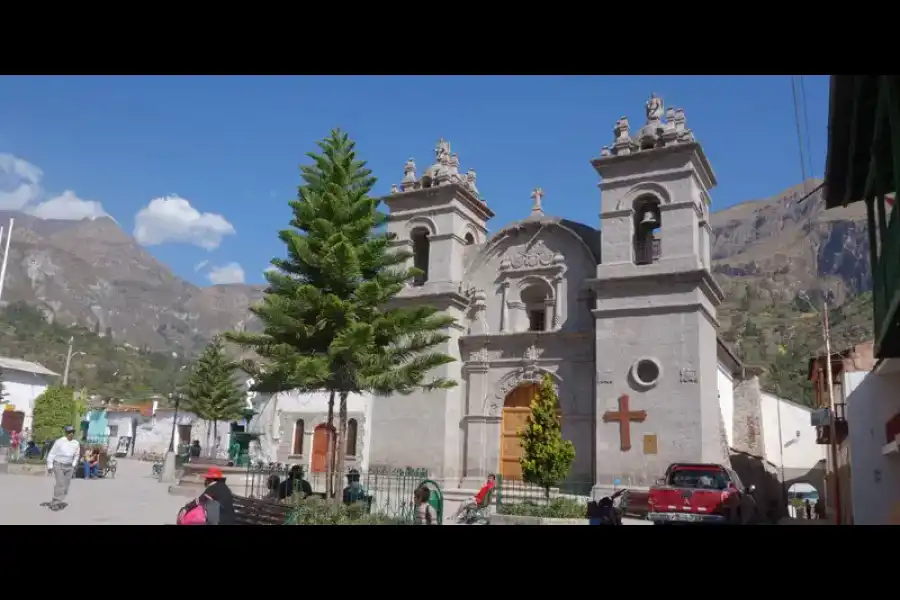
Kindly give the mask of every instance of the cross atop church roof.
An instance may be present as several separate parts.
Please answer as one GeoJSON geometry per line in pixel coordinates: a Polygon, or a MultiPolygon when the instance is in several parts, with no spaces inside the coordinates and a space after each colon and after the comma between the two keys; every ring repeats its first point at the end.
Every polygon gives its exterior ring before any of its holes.
{"type": "Polygon", "coordinates": [[[665,111],[665,121],[661,120],[664,110],[663,100],[653,92],[645,105],[646,123],[635,135],[631,135],[628,119],[624,116],[617,120],[614,129],[614,138],[612,146],[604,146],[601,152],[601,157],[625,155],[667,146],[695,141],[692,131],[686,128],[686,120],[683,108],[670,108],[665,111]]]}
{"type": "Polygon", "coordinates": [[[544,195],[544,191],[539,186],[532,191],[531,198],[533,202],[531,213],[534,216],[543,216],[544,214],[542,208],[541,202],[544,195]]]}

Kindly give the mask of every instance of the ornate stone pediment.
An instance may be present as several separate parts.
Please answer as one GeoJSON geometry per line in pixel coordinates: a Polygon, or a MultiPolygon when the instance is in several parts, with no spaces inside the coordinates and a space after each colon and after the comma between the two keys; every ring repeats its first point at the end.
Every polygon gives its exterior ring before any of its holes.
{"type": "Polygon", "coordinates": [[[500,271],[524,271],[557,266],[561,267],[565,261],[563,256],[548,249],[542,240],[539,240],[529,247],[520,247],[509,251],[506,256],[501,262],[500,271]]]}

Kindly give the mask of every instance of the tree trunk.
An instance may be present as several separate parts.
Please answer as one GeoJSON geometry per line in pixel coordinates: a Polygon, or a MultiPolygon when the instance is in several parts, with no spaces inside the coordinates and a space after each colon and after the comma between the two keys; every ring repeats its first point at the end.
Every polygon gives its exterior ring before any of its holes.
{"type": "Polygon", "coordinates": [[[334,437],[332,434],[333,428],[334,412],[335,390],[331,390],[328,403],[327,418],[326,426],[327,430],[326,474],[326,498],[334,498],[334,448],[335,450],[334,437]]]}
{"type": "Polygon", "coordinates": [[[208,419],[206,422],[206,434],[207,432],[206,441],[206,455],[208,458],[212,456],[211,452],[212,452],[210,441],[212,431],[210,427],[210,422],[208,419]]]}
{"type": "Polygon", "coordinates": [[[214,457],[218,459],[219,437],[218,439],[217,427],[218,421],[214,419],[213,424],[213,437],[215,445],[215,450],[214,457]]]}
{"type": "MultiPolygon", "coordinates": [[[[344,472],[345,458],[345,446],[347,423],[347,404],[348,392],[342,392],[340,396],[339,415],[339,424],[336,443],[336,478],[339,483],[337,487],[342,489],[344,472]]],[[[343,499],[341,494],[339,501],[343,499]]]]}

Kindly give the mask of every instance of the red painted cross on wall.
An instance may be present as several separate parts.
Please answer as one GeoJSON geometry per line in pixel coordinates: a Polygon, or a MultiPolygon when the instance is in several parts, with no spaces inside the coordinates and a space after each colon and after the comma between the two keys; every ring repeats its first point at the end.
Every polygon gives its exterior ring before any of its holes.
{"type": "Polygon", "coordinates": [[[642,422],[646,420],[647,416],[646,411],[642,410],[633,412],[629,411],[629,396],[624,394],[618,398],[619,411],[608,411],[602,415],[604,423],[618,422],[620,433],[620,449],[624,452],[629,451],[631,447],[630,422],[642,422]]]}

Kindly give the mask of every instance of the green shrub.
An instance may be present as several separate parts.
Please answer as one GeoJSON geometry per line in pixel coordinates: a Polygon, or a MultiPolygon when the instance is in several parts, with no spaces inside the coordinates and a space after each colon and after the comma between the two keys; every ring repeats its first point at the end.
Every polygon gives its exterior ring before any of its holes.
{"type": "Polygon", "coordinates": [[[406,521],[380,514],[366,514],[366,503],[359,502],[349,505],[330,503],[318,498],[298,502],[286,521],[286,525],[390,525],[407,524],[406,521]]]}
{"type": "Polygon", "coordinates": [[[53,386],[48,388],[39,396],[35,399],[32,428],[33,439],[38,443],[55,440],[63,435],[65,426],[72,426],[75,418],[76,407],[72,388],[61,386],[53,386]]]}
{"type": "Polygon", "coordinates": [[[559,498],[551,500],[548,504],[537,504],[532,502],[504,503],[498,507],[498,514],[518,516],[527,516],[547,518],[564,518],[568,519],[577,518],[586,518],[586,505],[569,498],[559,498]]]}

